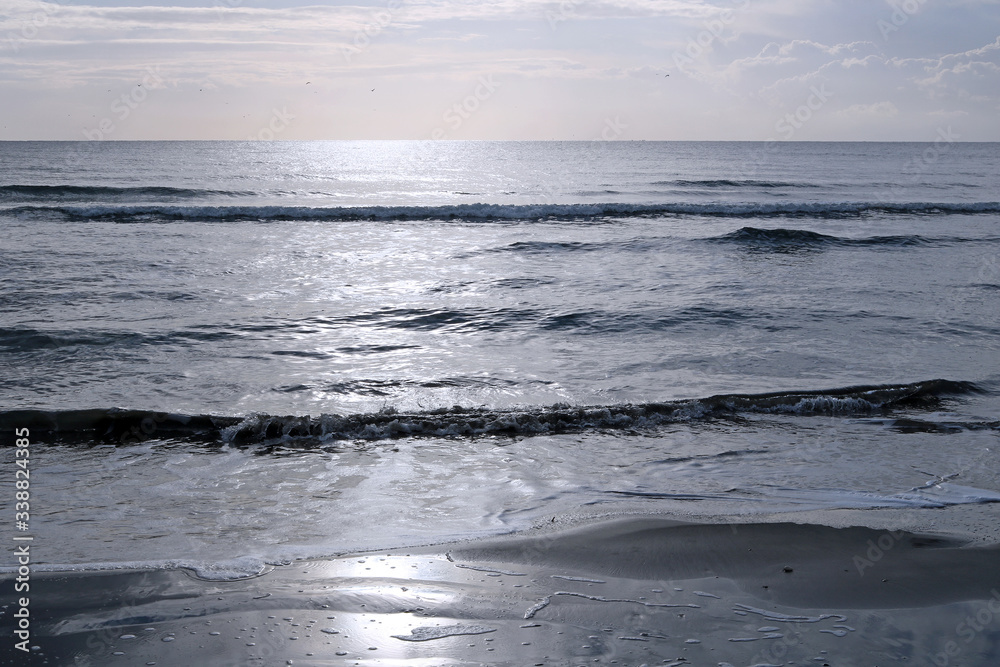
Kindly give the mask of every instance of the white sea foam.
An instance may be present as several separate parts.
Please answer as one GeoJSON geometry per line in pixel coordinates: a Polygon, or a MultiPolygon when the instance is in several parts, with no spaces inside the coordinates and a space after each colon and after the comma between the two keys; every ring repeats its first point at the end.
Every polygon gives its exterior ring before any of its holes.
{"type": "MultiPolygon", "coordinates": [[[[249,556],[214,562],[207,562],[171,559],[160,561],[132,561],[74,564],[58,564],[38,563],[32,565],[32,570],[39,572],[92,572],[166,570],[182,569],[189,570],[200,579],[208,581],[233,581],[254,578],[265,574],[273,563],[249,556]]],[[[11,574],[16,572],[16,567],[0,567],[0,574],[11,574]]]]}
{"type": "Polygon", "coordinates": [[[390,635],[394,638],[405,641],[412,642],[422,642],[454,636],[485,634],[495,632],[497,629],[478,625],[452,625],[448,626],[422,626],[411,629],[411,635],[390,635]]]}

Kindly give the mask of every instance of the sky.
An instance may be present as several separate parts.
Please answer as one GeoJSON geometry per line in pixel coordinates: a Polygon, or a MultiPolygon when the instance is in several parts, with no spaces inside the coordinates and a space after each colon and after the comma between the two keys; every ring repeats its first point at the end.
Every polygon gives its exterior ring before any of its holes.
{"type": "Polygon", "coordinates": [[[0,140],[256,139],[767,140],[936,141],[999,141],[1000,129],[1000,0],[452,0],[389,0],[318,3],[314,0],[105,0],[55,2],[0,0],[0,140]]]}

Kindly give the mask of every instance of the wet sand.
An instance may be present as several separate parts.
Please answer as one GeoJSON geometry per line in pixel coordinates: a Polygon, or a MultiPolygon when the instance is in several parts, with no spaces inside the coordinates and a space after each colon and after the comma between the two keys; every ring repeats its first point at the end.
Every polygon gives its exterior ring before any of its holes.
{"type": "Polygon", "coordinates": [[[323,665],[733,665],[1000,665],[1000,547],[966,544],[958,539],[879,530],[792,524],[693,525],[655,518],[625,518],[547,534],[300,562],[270,568],[258,577],[236,581],[205,581],[186,571],[125,571],[60,574],[33,573],[31,583],[32,645],[40,647],[28,655],[13,649],[10,631],[14,598],[9,576],[2,589],[4,636],[0,664],[124,666],[323,665]]]}

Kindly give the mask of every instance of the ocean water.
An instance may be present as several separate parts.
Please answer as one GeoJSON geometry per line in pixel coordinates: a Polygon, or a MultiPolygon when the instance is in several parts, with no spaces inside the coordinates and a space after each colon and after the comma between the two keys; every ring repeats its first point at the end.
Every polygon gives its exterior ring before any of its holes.
{"type": "MultiPolygon", "coordinates": [[[[915,511],[1000,502],[1000,144],[474,142],[0,143],[0,422],[5,434],[0,463],[13,470],[13,427],[31,429],[31,529],[35,563],[51,569],[188,565],[207,578],[250,575],[269,562],[516,532],[573,513],[663,512],[678,516],[761,514],[810,509],[906,508],[915,511]]],[[[0,513],[12,515],[13,493],[0,497],[0,513]]]]}

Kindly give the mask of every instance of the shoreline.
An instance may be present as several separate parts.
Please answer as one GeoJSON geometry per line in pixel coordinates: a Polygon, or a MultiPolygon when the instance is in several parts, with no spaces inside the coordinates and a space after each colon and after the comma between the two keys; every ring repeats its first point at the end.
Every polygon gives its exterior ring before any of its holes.
{"type": "MultiPolygon", "coordinates": [[[[952,536],[786,522],[734,524],[687,523],[665,518],[633,516],[577,525],[566,529],[437,546],[364,553],[279,566],[253,579],[205,581],[184,570],[134,570],[32,574],[32,644],[42,648],[28,655],[14,651],[9,638],[0,655],[26,665],[380,665],[671,664],[680,665],[831,664],[991,665],[1000,662],[1000,545],[983,546],[952,536]]],[[[5,586],[6,614],[14,608],[14,594],[5,586]]]]}

